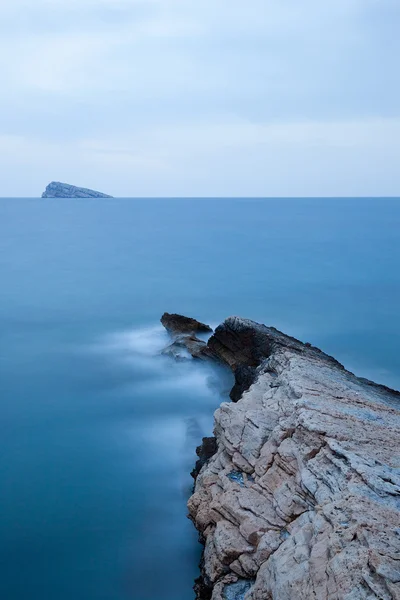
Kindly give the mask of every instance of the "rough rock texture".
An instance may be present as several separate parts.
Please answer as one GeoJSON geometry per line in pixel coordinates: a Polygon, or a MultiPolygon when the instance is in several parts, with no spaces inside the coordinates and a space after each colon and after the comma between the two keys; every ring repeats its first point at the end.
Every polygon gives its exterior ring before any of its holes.
{"type": "Polygon", "coordinates": [[[209,333],[213,331],[211,327],[194,319],[177,314],[172,314],[165,312],[161,318],[161,323],[170,333],[175,335],[184,334],[205,333],[209,333]]]}
{"type": "Polygon", "coordinates": [[[250,386],[237,403],[223,403],[215,414],[216,453],[207,460],[197,476],[194,493],[188,503],[190,515],[205,543],[201,577],[195,587],[198,598],[217,600],[344,600],[400,599],[400,393],[354,376],[335,360],[314,348],[279,332],[244,319],[229,318],[207,342],[211,352],[235,371],[242,367],[252,367],[244,386],[250,386]]]}
{"type": "Polygon", "coordinates": [[[51,182],[46,188],[45,192],[42,194],[42,198],[110,198],[113,197],[90,189],[78,187],[71,185],[63,183],[57,182],[51,182]]]}
{"type": "Polygon", "coordinates": [[[309,356],[322,357],[341,369],[345,369],[337,360],[327,355],[317,348],[308,343],[304,343],[279,331],[275,328],[256,323],[250,320],[232,316],[217,328],[208,343],[210,349],[213,353],[234,370],[241,366],[247,366],[256,367],[276,350],[283,347],[301,353],[305,353],[309,356]]]}

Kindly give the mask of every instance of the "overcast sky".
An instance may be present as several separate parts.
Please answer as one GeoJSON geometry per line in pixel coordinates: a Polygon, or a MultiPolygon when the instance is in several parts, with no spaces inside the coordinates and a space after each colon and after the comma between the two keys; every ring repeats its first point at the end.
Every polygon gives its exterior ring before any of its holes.
{"type": "Polygon", "coordinates": [[[1,195],[39,196],[50,179],[94,188],[118,196],[173,196],[400,195],[400,4],[397,0],[0,0],[0,149],[1,195]]]}

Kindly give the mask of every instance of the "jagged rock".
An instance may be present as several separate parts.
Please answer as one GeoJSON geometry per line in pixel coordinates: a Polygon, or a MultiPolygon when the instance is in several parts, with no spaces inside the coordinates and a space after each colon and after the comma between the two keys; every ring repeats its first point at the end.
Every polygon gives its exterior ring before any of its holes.
{"type": "Polygon", "coordinates": [[[113,197],[90,189],[79,187],[74,186],[69,184],[57,182],[51,182],[46,188],[45,192],[42,194],[42,198],[110,198],[113,197]]]}
{"type": "Polygon", "coordinates": [[[197,338],[195,333],[209,333],[213,331],[209,326],[194,319],[175,314],[164,313],[161,319],[161,323],[169,333],[173,340],[162,352],[162,354],[168,355],[178,360],[183,360],[191,357],[199,359],[206,359],[211,357],[206,342],[197,338]]]}
{"type": "Polygon", "coordinates": [[[209,333],[213,331],[211,327],[194,319],[177,314],[164,313],[161,319],[161,323],[167,330],[169,332],[174,335],[202,333],[209,333]]]}
{"type": "Polygon", "coordinates": [[[203,437],[202,444],[196,448],[196,453],[199,458],[196,463],[195,467],[191,473],[192,476],[195,480],[202,467],[206,464],[206,463],[217,451],[217,443],[215,437],[203,437]]]}
{"type": "Polygon", "coordinates": [[[207,343],[207,349],[203,350],[203,355],[220,361],[228,365],[234,373],[235,379],[235,384],[230,394],[231,400],[236,402],[257,378],[258,368],[262,362],[276,350],[281,347],[287,347],[297,352],[318,356],[322,355],[340,368],[344,367],[332,357],[329,357],[310,344],[304,344],[298,340],[283,333],[272,327],[267,327],[246,319],[231,317],[218,327],[207,343]]]}
{"type": "Polygon", "coordinates": [[[194,336],[185,336],[182,340],[186,348],[193,358],[207,358],[206,352],[207,348],[207,344],[203,341],[194,336]]]}
{"type": "Polygon", "coordinates": [[[205,542],[202,576],[208,598],[212,587],[212,600],[345,600],[400,599],[400,393],[356,377],[331,357],[272,328],[234,317],[219,326],[207,344],[211,352],[235,371],[241,367],[251,367],[255,380],[237,403],[223,403],[215,414],[216,453],[206,461],[196,480],[195,491],[188,503],[190,515],[205,542]]]}
{"type": "Polygon", "coordinates": [[[196,596],[196,600],[211,600],[212,592],[212,586],[208,585],[207,584],[202,576],[201,576],[196,579],[193,588],[196,596]]]}
{"type": "Polygon", "coordinates": [[[230,397],[232,401],[237,402],[242,396],[244,392],[248,390],[254,381],[257,375],[257,369],[253,366],[240,365],[236,368],[234,372],[235,380],[235,384],[230,393],[230,397]]]}
{"type": "Polygon", "coordinates": [[[234,370],[240,366],[256,367],[269,356],[280,348],[287,348],[299,353],[317,357],[321,357],[340,368],[345,368],[335,359],[327,355],[317,348],[308,343],[304,344],[300,341],[281,332],[275,328],[256,323],[250,320],[237,317],[230,317],[218,326],[208,343],[210,350],[234,370]]]}

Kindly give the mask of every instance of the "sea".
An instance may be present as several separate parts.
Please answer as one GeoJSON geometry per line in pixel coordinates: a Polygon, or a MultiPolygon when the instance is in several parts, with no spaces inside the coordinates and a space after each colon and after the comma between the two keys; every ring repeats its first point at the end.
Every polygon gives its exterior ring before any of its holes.
{"type": "Polygon", "coordinates": [[[323,349],[358,374],[400,389],[400,198],[196,199],[28,199],[4,198],[0,200],[0,482],[0,599],[14,600],[191,600],[201,551],[196,532],[187,517],[186,501],[194,484],[189,474],[196,460],[195,450],[204,435],[212,435],[214,410],[227,399],[233,377],[223,369],[191,360],[176,362],[160,353],[169,340],[159,321],[164,311],[182,313],[215,326],[229,316],[238,315],[271,325],[323,349]]]}

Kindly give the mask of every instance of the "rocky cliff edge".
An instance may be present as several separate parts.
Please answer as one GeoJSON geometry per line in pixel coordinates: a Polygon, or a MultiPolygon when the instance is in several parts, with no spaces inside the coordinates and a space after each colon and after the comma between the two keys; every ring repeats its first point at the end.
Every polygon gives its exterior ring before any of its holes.
{"type": "Polygon", "coordinates": [[[229,365],[235,373],[237,402],[224,402],[215,413],[215,443],[197,476],[194,492],[188,503],[190,515],[205,545],[201,576],[196,584],[197,598],[203,600],[387,600],[400,599],[400,396],[398,392],[356,377],[330,356],[279,331],[233,316],[219,326],[207,344],[208,354],[229,365]]]}

